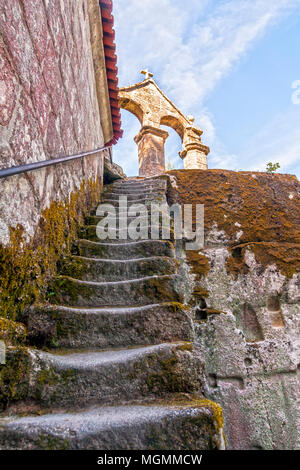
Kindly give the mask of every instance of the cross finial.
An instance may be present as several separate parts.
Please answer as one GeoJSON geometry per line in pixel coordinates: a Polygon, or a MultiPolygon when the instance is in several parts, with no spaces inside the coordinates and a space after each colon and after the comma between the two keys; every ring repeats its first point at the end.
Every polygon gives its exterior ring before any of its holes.
{"type": "Polygon", "coordinates": [[[153,77],[153,74],[151,72],[150,73],[148,69],[144,69],[146,70],[142,70],[141,73],[141,74],[145,75],[145,79],[149,79],[149,78],[153,77]]]}

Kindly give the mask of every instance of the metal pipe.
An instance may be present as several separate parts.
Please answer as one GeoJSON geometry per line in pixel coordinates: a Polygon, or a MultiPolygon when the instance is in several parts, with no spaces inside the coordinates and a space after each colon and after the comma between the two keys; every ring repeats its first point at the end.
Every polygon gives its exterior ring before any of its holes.
{"type": "Polygon", "coordinates": [[[23,173],[62,163],[68,162],[69,161],[74,160],[101,152],[105,150],[111,150],[111,146],[107,147],[104,147],[97,149],[73,155],[56,158],[48,160],[41,161],[19,166],[15,166],[8,168],[0,170],[0,178],[3,178],[23,173]]]}

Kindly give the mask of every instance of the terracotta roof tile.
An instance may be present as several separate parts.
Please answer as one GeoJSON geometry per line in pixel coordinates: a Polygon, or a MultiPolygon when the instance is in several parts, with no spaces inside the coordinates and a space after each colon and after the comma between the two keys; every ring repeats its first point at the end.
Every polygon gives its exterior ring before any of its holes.
{"type": "Polygon", "coordinates": [[[122,137],[123,133],[121,126],[121,115],[118,91],[119,91],[118,84],[118,72],[117,63],[116,46],[114,42],[115,38],[115,32],[113,28],[114,24],[114,18],[112,14],[113,4],[113,0],[99,0],[102,18],[103,34],[103,40],[106,64],[108,83],[112,117],[113,129],[114,133],[112,141],[106,144],[109,145],[117,143],[118,139],[122,137]]]}

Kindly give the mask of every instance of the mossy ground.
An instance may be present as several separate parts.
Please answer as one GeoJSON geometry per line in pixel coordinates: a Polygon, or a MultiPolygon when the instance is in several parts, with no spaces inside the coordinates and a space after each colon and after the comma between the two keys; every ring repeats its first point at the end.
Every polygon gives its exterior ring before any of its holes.
{"type": "Polygon", "coordinates": [[[28,392],[28,384],[29,386],[28,376],[31,364],[29,351],[24,347],[17,347],[9,350],[7,352],[5,365],[0,365],[0,411],[6,408],[10,403],[26,399],[28,392]]]}

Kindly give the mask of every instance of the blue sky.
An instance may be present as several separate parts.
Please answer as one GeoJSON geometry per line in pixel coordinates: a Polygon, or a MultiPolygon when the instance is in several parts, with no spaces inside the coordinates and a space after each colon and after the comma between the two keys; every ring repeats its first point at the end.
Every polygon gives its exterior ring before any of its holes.
{"type": "MultiPolygon", "coordinates": [[[[292,96],[298,90],[292,89],[292,84],[300,79],[300,0],[185,0],[114,0],[114,10],[120,86],[126,86],[144,80],[140,72],[144,68],[149,68],[154,74],[155,80],[162,89],[185,114],[193,114],[203,131],[202,141],[212,148],[208,160],[209,168],[223,168],[235,170],[264,170],[268,162],[279,162],[281,166],[280,172],[300,175],[300,104],[293,103],[292,96]]],[[[122,166],[128,175],[138,174],[137,148],[132,138],[139,132],[140,125],[136,117],[122,110],[124,137],[114,149],[114,160],[122,166]]],[[[181,146],[179,137],[172,129],[166,128],[170,135],[166,144],[166,161],[170,160],[175,168],[183,168],[183,161],[177,156],[181,146]]]]}

